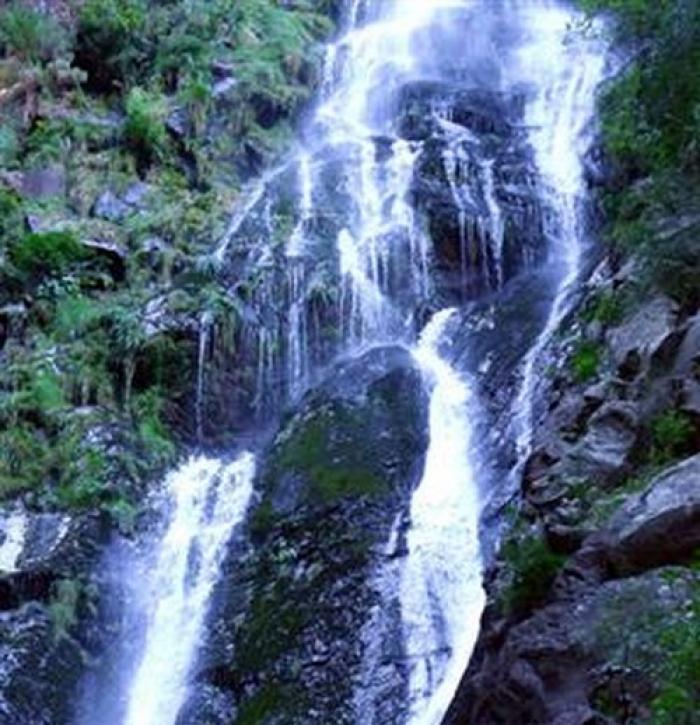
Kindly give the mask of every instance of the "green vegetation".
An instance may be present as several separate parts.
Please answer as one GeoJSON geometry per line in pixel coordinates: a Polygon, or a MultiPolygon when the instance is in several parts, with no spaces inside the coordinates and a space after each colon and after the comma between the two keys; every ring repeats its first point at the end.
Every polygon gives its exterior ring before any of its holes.
{"type": "Polygon", "coordinates": [[[654,725],[676,725],[697,722],[697,716],[700,711],[700,585],[695,583],[693,598],[683,617],[666,626],[661,632],[659,642],[666,655],[663,659],[659,675],[660,685],[656,696],[651,704],[651,715],[650,722],[654,725]]]}
{"type": "Polygon", "coordinates": [[[4,55],[13,55],[23,62],[30,63],[48,62],[64,54],[69,46],[68,32],[51,16],[35,11],[23,3],[17,1],[0,10],[0,52],[4,55]]]}
{"type": "MultiPolygon", "coordinates": [[[[223,232],[242,172],[269,160],[314,84],[318,40],[331,29],[326,2],[258,0],[85,0],[79,3],[32,3],[16,0],[0,7],[0,352],[0,499],[27,491],[27,500],[44,507],[101,507],[126,531],[132,527],[141,487],[175,459],[185,404],[189,407],[196,350],[187,326],[205,310],[211,313],[223,354],[234,350],[242,311],[220,280],[220,269],[202,264],[223,232]],[[177,319],[181,327],[154,329],[147,317],[149,303],[167,320],[177,319]],[[108,190],[116,200],[116,214],[96,212],[96,202],[108,190]],[[139,181],[147,188],[140,202],[124,204],[125,193],[139,181]]],[[[346,485],[332,480],[327,487],[346,485]]]]}
{"type": "Polygon", "coordinates": [[[250,699],[245,701],[237,715],[236,722],[240,725],[258,725],[271,716],[283,713],[287,717],[293,712],[302,712],[305,700],[303,692],[288,685],[284,686],[272,684],[268,684],[259,689],[250,699]]]}
{"type": "Polygon", "coordinates": [[[672,460],[680,455],[688,449],[694,432],[694,427],[689,416],[675,409],[671,409],[656,417],[651,423],[652,443],[651,460],[658,464],[662,464],[672,460]]]}
{"type": "Polygon", "coordinates": [[[363,430],[363,421],[351,410],[337,406],[322,411],[312,419],[307,421],[285,442],[276,464],[278,470],[296,472],[309,478],[311,497],[328,504],[343,497],[374,496],[385,491],[385,484],[374,468],[373,460],[352,433],[363,430]],[[348,446],[348,439],[353,440],[355,445],[348,446]]]}
{"type": "Polygon", "coordinates": [[[596,377],[600,366],[602,353],[600,344],[596,342],[585,340],[581,340],[576,345],[570,361],[570,366],[572,374],[575,380],[580,383],[586,382],[596,377]]]}
{"type": "Polygon", "coordinates": [[[618,323],[622,320],[624,313],[624,304],[620,293],[613,291],[605,290],[592,295],[589,299],[583,313],[583,319],[588,322],[599,322],[604,325],[614,325],[618,323]]]}
{"type": "Polygon", "coordinates": [[[556,576],[566,561],[566,556],[552,551],[545,539],[535,535],[531,535],[524,538],[512,537],[504,544],[502,553],[512,575],[512,580],[502,596],[506,608],[509,612],[517,614],[529,611],[544,601],[556,576]]]}
{"type": "Polygon", "coordinates": [[[82,587],[79,581],[72,579],[62,579],[55,583],[53,595],[49,605],[49,612],[52,619],[55,640],[57,640],[67,635],[70,630],[77,622],[77,613],[82,587]]]}
{"type": "Polygon", "coordinates": [[[616,167],[616,174],[605,200],[609,216],[611,241],[623,249],[640,251],[650,281],[660,286],[680,301],[691,306],[697,303],[700,289],[700,249],[696,242],[700,227],[700,209],[697,202],[700,185],[700,5],[694,0],[665,0],[661,3],[642,0],[578,0],[582,7],[589,12],[609,11],[616,23],[616,37],[634,51],[634,60],[608,88],[602,99],[603,142],[616,167]]]}
{"type": "Polygon", "coordinates": [[[67,272],[71,266],[89,256],[87,251],[70,232],[27,233],[14,245],[10,249],[10,260],[21,274],[35,276],[59,276],[67,272]]]}
{"type": "Polygon", "coordinates": [[[154,159],[162,158],[167,142],[167,136],[165,126],[165,118],[167,111],[166,103],[162,97],[148,92],[141,88],[135,86],[129,93],[126,103],[126,122],[124,131],[126,143],[133,151],[140,162],[147,164],[154,159]]]}

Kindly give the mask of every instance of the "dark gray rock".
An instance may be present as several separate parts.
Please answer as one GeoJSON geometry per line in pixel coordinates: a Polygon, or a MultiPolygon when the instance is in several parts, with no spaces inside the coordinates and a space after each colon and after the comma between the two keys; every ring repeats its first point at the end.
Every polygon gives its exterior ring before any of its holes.
{"type": "Polygon", "coordinates": [[[632,497],[613,518],[609,527],[611,539],[611,557],[617,570],[625,572],[688,561],[700,547],[700,453],[673,466],[657,476],[645,491],[632,497]]]}
{"type": "Polygon", "coordinates": [[[623,401],[611,401],[603,405],[591,418],[588,424],[586,433],[572,454],[573,465],[581,475],[587,475],[598,481],[610,481],[622,477],[626,473],[641,432],[638,408],[635,404],[623,401]]]}
{"type": "Polygon", "coordinates": [[[664,349],[672,340],[676,334],[677,305],[668,298],[660,296],[652,299],[636,311],[634,315],[619,326],[611,330],[608,335],[608,345],[619,374],[623,379],[632,379],[641,374],[648,374],[651,363],[663,357],[664,349]]]}
{"type": "Polygon", "coordinates": [[[61,165],[54,165],[48,167],[29,170],[22,173],[21,190],[22,195],[30,199],[44,199],[56,197],[64,197],[66,193],[66,173],[65,168],[61,165]]]}
{"type": "Polygon", "coordinates": [[[689,610],[694,576],[686,572],[673,570],[673,579],[661,570],[617,581],[602,582],[598,579],[586,582],[574,577],[558,598],[523,621],[506,624],[502,619],[486,617],[480,645],[460,686],[458,694],[443,722],[447,725],[534,723],[543,724],[602,725],[611,721],[597,708],[601,699],[636,722],[648,712],[648,703],[653,698],[655,682],[651,679],[648,665],[650,657],[658,663],[666,656],[661,635],[664,628],[686,617],[689,610]],[[622,675],[624,687],[613,687],[613,680],[622,675]]]}
{"type": "Polygon", "coordinates": [[[353,707],[353,681],[359,674],[365,645],[361,630],[379,600],[370,578],[398,517],[407,513],[411,491],[420,476],[426,444],[427,398],[419,371],[407,350],[393,347],[371,350],[358,359],[342,362],[331,368],[325,381],[309,392],[283,422],[261,464],[257,485],[261,502],[251,516],[251,531],[257,546],[253,554],[243,560],[240,551],[232,550],[212,615],[211,638],[204,658],[202,679],[233,694],[240,712],[253,711],[266,702],[266,716],[290,723],[356,723],[353,707]]]}
{"type": "Polygon", "coordinates": [[[152,188],[150,185],[140,181],[136,181],[128,186],[121,199],[128,205],[137,209],[144,209],[148,206],[147,201],[148,197],[152,192],[152,188]]]}
{"type": "Polygon", "coordinates": [[[114,223],[120,223],[132,211],[128,204],[118,197],[110,190],[106,190],[97,199],[93,207],[93,215],[114,223]]]}

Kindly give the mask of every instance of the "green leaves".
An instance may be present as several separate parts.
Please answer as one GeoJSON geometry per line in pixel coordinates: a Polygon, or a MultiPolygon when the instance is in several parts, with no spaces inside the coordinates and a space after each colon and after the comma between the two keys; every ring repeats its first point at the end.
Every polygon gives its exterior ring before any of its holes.
{"type": "Polygon", "coordinates": [[[156,93],[150,92],[140,87],[135,87],[129,93],[126,103],[126,122],[124,130],[124,137],[127,145],[135,154],[139,162],[147,164],[156,159],[163,159],[167,142],[167,135],[165,127],[165,120],[167,113],[167,105],[164,97],[156,93]]]}
{"type": "Polygon", "coordinates": [[[13,264],[22,274],[36,276],[64,274],[72,264],[85,260],[90,255],[85,247],[79,243],[73,234],[69,232],[28,233],[10,248],[10,258],[13,264]]]}
{"type": "Polygon", "coordinates": [[[0,52],[5,55],[15,56],[23,62],[33,64],[49,61],[58,57],[67,51],[69,44],[68,34],[50,14],[36,11],[19,2],[14,2],[0,11],[0,52]]]}

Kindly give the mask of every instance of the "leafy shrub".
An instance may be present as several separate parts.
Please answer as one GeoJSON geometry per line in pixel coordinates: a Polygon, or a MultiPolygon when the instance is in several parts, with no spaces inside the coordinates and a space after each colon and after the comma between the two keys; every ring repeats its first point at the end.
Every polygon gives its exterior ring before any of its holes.
{"type": "Polygon", "coordinates": [[[148,464],[155,467],[167,465],[173,461],[176,451],[167,429],[162,419],[162,411],[164,403],[164,399],[160,391],[155,388],[151,389],[135,397],[133,406],[139,437],[140,444],[145,454],[148,464]]]}
{"type": "Polygon", "coordinates": [[[18,157],[20,149],[20,144],[18,136],[15,130],[11,125],[7,124],[0,127],[0,167],[10,167],[14,165],[18,157]]]}
{"type": "Polygon", "coordinates": [[[99,92],[108,92],[146,78],[150,70],[153,53],[152,40],[148,33],[148,22],[154,20],[155,12],[149,13],[149,4],[143,0],[86,0],[79,11],[75,55],[76,65],[88,72],[88,87],[99,92]]]}
{"type": "Polygon", "coordinates": [[[10,258],[15,267],[23,274],[36,276],[45,275],[61,275],[72,265],[86,259],[89,255],[88,251],[78,242],[73,234],[69,232],[46,232],[25,234],[18,242],[11,247],[10,258]]]}
{"type": "Polygon", "coordinates": [[[45,62],[57,57],[66,52],[70,45],[67,33],[55,20],[52,16],[32,9],[19,2],[14,2],[0,11],[0,52],[5,55],[12,55],[27,63],[45,62]]]}
{"type": "Polygon", "coordinates": [[[652,437],[652,457],[656,462],[662,463],[671,460],[681,453],[689,444],[693,434],[693,426],[689,416],[677,410],[668,410],[653,420],[651,425],[652,437]]]}
{"type": "Polygon", "coordinates": [[[601,348],[599,344],[595,342],[583,340],[577,344],[570,362],[571,370],[574,378],[577,382],[581,383],[589,381],[597,375],[601,360],[601,348]]]}
{"type": "Polygon", "coordinates": [[[126,112],[127,116],[124,133],[126,142],[135,154],[138,161],[143,164],[148,164],[153,160],[162,157],[167,143],[167,134],[165,126],[165,119],[167,108],[163,97],[140,88],[136,87],[129,93],[126,104],[126,112]]]}
{"type": "Polygon", "coordinates": [[[44,471],[47,452],[45,444],[36,430],[27,424],[4,427],[0,434],[0,499],[8,497],[22,490],[36,487],[41,482],[44,471]]]}
{"type": "Polygon", "coordinates": [[[650,722],[654,725],[677,725],[697,722],[697,715],[700,710],[700,594],[696,584],[696,591],[689,611],[684,618],[665,628],[661,634],[661,643],[667,655],[661,669],[659,690],[651,705],[651,715],[650,722]]]}
{"type": "Polygon", "coordinates": [[[613,325],[621,320],[623,313],[623,306],[621,301],[619,295],[611,291],[603,291],[592,297],[583,315],[585,320],[589,322],[597,321],[605,325],[613,325]]]}
{"type": "Polygon", "coordinates": [[[666,0],[660,3],[641,0],[578,0],[589,12],[610,11],[617,20],[617,37],[635,51],[635,60],[605,91],[601,102],[603,138],[607,150],[615,162],[617,178],[612,186],[608,207],[612,241],[642,255],[649,280],[690,308],[700,302],[700,252],[696,242],[698,227],[683,230],[682,218],[698,215],[697,191],[700,187],[700,6],[697,0],[666,0]]]}
{"type": "Polygon", "coordinates": [[[57,494],[58,501],[64,508],[81,508],[88,507],[109,499],[111,495],[108,489],[108,468],[104,455],[101,451],[86,449],[82,447],[77,439],[72,439],[70,448],[74,455],[68,460],[61,460],[62,473],[60,485],[57,494]]]}
{"type": "Polygon", "coordinates": [[[60,639],[68,635],[69,631],[78,622],[77,611],[82,588],[79,581],[72,579],[61,579],[53,586],[53,595],[49,607],[49,611],[52,621],[55,639],[60,639]]]}
{"type": "Polygon", "coordinates": [[[546,540],[538,536],[530,536],[524,539],[510,538],[503,547],[503,555],[512,575],[512,582],[504,594],[504,603],[509,611],[515,613],[528,611],[543,602],[557,574],[566,561],[566,557],[551,550],[546,540]]]}

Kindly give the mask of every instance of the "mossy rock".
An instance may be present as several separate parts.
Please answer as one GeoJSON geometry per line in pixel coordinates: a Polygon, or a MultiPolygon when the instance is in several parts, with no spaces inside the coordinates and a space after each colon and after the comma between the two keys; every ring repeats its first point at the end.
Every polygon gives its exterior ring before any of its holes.
{"type": "Polygon", "coordinates": [[[304,504],[329,504],[348,498],[387,496],[409,483],[412,472],[420,466],[426,445],[427,403],[420,375],[408,352],[400,348],[381,348],[369,352],[359,359],[341,364],[332,370],[326,382],[307,395],[296,412],[291,415],[270,448],[260,479],[265,497],[277,513],[287,513],[304,504]]]}

